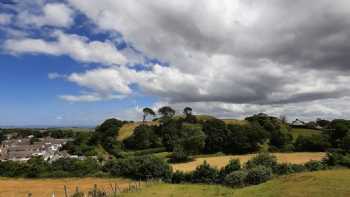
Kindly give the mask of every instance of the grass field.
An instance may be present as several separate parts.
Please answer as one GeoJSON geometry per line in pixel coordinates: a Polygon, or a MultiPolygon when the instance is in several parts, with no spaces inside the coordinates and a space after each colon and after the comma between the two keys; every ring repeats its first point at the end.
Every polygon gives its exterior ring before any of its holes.
{"type": "Polygon", "coordinates": [[[320,135],[322,131],[313,129],[296,128],[295,128],[294,127],[291,131],[291,133],[293,137],[294,141],[298,136],[310,136],[315,134],[316,135],[320,135]]]}
{"type": "Polygon", "coordinates": [[[222,119],[226,124],[237,125],[247,125],[248,123],[249,122],[245,120],[231,119],[222,119]]]}
{"type": "MultiPolygon", "coordinates": [[[[191,162],[175,164],[172,165],[174,171],[178,170],[187,172],[189,171],[193,171],[197,166],[201,164],[206,160],[210,165],[215,166],[219,168],[223,167],[232,159],[240,159],[241,163],[244,163],[256,155],[254,154],[249,154],[245,155],[236,155],[222,156],[210,157],[212,156],[197,158],[191,162]]],[[[278,162],[285,163],[290,163],[301,164],[311,160],[321,160],[325,155],[325,153],[319,152],[314,153],[308,152],[304,152],[300,153],[274,153],[278,160],[278,162]]]]}
{"type": "Polygon", "coordinates": [[[201,185],[181,184],[177,185],[171,184],[162,184],[150,186],[145,188],[140,192],[123,194],[122,197],[154,197],[152,196],[161,197],[208,197],[215,196],[248,197],[350,197],[350,170],[333,170],[331,171],[323,171],[302,173],[285,176],[280,177],[259,185],[246,187],[239,189],[231,189],[226,187],[215,185],[201,185]]]}
{"type": "Polygon", "coordinates": [[[128,188],[130,181],[125,179],[111,179],[89,178],[80,178],[58,179],[12,179],[2,178],[0,181],[0,197],[21,197],[19,196],[27,197],[28,193],[32,193],[32,197],[51,197],[52,193],[55,192],[56,197],[60,197],[64,196],[64,185],[66,185],[70,195],[74,192],[76,187],[79,186],[80,191],[88,191],[94,187],[94,184],[97,184],[98,188],[104,188],[110,192],[110,184],[118,184],[122,188],[128,188]]]}
{"type": "MultiPolygon", "coordinates": [[[[132,135],[135,128],[143,123],[141,122],[136,122],[134,123],[129,123],[125,124],[120,128],[119,133],[117,137],[117,140],[122,141],[125,139],[126,139],[132,135]]],[[[160,122],[152,121],[147,121],[149,122],[145,122],[145,124],[150,125],[158,125],[159,123],[160,122]]]]}

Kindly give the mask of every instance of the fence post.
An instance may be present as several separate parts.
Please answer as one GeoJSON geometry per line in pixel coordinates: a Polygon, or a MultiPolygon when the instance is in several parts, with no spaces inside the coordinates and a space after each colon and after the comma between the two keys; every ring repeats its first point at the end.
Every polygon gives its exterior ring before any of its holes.
{"type": "Polygon", "coordinates": [[[68,197],[68,193],[67,186],[65,184],[64,187],[65,197],[68,197]]]}

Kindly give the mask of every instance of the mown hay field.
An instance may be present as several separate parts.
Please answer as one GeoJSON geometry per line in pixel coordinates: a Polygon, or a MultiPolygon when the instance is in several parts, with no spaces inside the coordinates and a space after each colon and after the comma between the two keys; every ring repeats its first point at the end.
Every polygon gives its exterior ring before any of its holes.
{"type": "Polygon", "coordinates": [[[350,170],[330,170],[328,171],[323,171],[300,173],[279,177],[262,184],[238,189],[232,189],[227,187],[216,185],[206,185],[184,184],[165,184],[153,185],[145,188],[139,192],[133,193],[128,193],[121,195],[124,197],[140,197],[138,196],[147,197],[212,197],[216,196],[245,197],[350,197],[350,170]]]}
{"type": "Polygon", "coordinates": [[[28,193],[32,193],[32,197],[51,197],[54,191],[56,197],[64,197],[64,185],[66,185],[68,189],[69,194],[73,194],[73,193],[78,185],[80,191],[86,192],[91,190],[94,186],[94,184],[97,184],[98,188],[103,188],[108,191],[112,191],[110,185],[118,184],[120,188],[127,188],[132,181],[125,179],[120,179],[86,178],[75,178],[53,179],[20,179],[0,178],[0,197],[27,197],[28,193]]]}
{"type": "MultiPolygon", "coordinates": [[[[173,164],[172,166],[175,172],[177,170],[187,172],[195,170],[196,167],[200,165],[205,161],[206,161],[211,165],[219,168],[223,167],[228,164],[228,162],[232,159],[238,159],[243,163],[247,162],[250,159],[256,155],[254,154],[248,154],[244,155],[231,155],[223,156],[207,157],[203,157],[197,158],[193,161],[185,163],[183,163],[173,164]]],[[[311,160],[320,160],[325,157],[326,154],[322,152],[299,152],[297,153],[273,153],[277,158],[278,162],[283,163],[289,163],[300,164],[305,163],[311,160]]]]}

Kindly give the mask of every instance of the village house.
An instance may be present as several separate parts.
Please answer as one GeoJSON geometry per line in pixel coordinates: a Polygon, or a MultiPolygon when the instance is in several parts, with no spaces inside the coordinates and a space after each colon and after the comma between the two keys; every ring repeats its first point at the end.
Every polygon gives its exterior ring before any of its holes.
{"type": "Polygon", "coordinates": [[[3,161],[9,160],[14,161],[26,161],[35,156],[41,156],[45,160],[50,160],[54,158],[57,158],[56,154],[58,154],[60,148],[70,140],[68,139],[57,139],[49,137],[43,138],[38,139],[38,141],[33,141],[31,137],[27,137],[29,138],[13,139],[4,140],[0,146],[0,160],[3,161]]]}

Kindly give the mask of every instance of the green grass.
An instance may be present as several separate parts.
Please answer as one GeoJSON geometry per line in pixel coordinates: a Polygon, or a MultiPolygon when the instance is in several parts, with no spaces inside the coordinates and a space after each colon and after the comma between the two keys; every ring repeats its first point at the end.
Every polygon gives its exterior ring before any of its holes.
{"type": "Polygon", "coordinates": [[[162,197],[204,197],[215,196],[260,197],[340,197],[346,197],[350,196],[350,170],[331,170],[329,171],[309,172],[290,175],[280,177],[259,185],[246,187],[239,189],[231,189],[223,186],[215,185],[205,185],[183,184],[158,184],[150,186],[146,186],[141,192],[123,194],[124,197],[149,197],[153,196],[162,197]]]}
{"type": "Polygon", "coordinates": [[[313,129],[296,128],[295,128],[294,128],[290,131],[292,135],[294,140],[299,136],[301,135],[304,136],[310,136],[314,134],[316,135],[320,135],[322,131],[313,129]]]}

